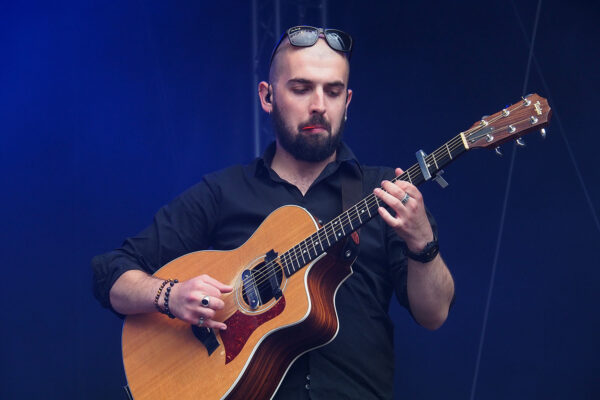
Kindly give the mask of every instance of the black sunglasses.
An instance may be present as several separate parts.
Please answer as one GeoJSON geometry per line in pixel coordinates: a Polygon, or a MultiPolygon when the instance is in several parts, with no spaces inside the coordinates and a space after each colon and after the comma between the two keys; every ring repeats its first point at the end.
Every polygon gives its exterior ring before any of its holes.
{"type": "Polygon", "coordinates": [[[309,47],[314,45],[317,41],[321,34],[323,34],[329,46],[333,49],[337,51],[343,52],[348,54],[349,59],[351,55],[353,42],[351,37],[348,33],[335,29],[326,29],[309,26],[296,26],[288,29],[281,37],[275,46],[271,55],[269,66],[271,66],[274,56],[283,39],[287,36],[291,45],[298,47],[309,47]]]}

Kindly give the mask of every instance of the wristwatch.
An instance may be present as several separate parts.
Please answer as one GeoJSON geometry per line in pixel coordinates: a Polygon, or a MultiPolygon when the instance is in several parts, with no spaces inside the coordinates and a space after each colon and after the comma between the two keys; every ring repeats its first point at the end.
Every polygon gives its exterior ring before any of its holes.
{"type": "Polygon", "coordinates": [[[414,253],[407,248],[406,251],[406,255],[410,258],[416,261],[423,263],[427,263],[431,261],[436,257],[439,252],[439,247],[438,242],[435,236],[434,239],[426,244],[426,246],[418,253],[414,253]]]}

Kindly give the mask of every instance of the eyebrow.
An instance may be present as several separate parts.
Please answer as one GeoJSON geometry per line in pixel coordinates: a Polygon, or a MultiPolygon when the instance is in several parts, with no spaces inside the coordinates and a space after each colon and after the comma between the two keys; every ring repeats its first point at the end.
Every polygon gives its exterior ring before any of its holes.
{"type": "MultiPolygon", "coordinates": [[[[310,80],[302,78],[293,78],[289,80],[288,80],[287,84],[314,84],[314,82],[310,80]]],[[[345,87],[345,83],[341,81],[337,80],[339,81],[330,82],[325,84],[325,86],[330,87],[345,87]]]]}

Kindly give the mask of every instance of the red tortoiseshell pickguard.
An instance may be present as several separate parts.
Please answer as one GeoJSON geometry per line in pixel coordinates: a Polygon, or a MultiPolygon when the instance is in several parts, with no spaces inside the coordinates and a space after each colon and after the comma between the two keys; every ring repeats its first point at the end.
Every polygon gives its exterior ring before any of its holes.
{"type": "Polygon", "coordinates": [[[285,309],[285,298],[283,295],[276,304],[265,313],[254,315],[248,315],[243,313],[238,310],[224,322],[227,326],[226,330],[220,332],[220,336],[226,351],[226,364],[233,360],[240,352],[250,336],[256,328],[280,314],[285,309]]]}

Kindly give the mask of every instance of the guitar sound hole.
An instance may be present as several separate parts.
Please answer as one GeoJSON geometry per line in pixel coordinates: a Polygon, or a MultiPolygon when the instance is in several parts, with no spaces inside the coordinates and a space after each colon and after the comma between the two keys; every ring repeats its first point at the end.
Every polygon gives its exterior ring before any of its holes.
{"type": "Polygon", "coordinates": [[[282,280],[282,271],[278,263],[274,263],[266,264],[262,262],[250,270],[251,279],[245,279],[243,294],[244,301],[253,309],[258,308],[252,303],[251,299],[258,299],[259,305],[263,305],[275,297],[278,297],[282,280]]]}

